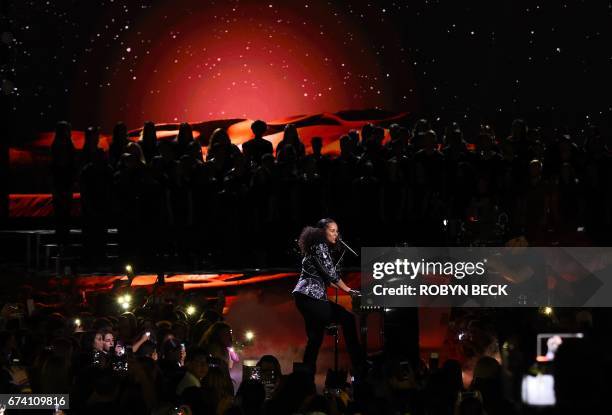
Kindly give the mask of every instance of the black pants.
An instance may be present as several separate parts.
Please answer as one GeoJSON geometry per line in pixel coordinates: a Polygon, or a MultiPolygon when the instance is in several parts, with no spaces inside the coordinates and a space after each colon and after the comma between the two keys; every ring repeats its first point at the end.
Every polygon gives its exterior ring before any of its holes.
{"type": "Polygon", "coordinates": [[[308,339],[303,359],[304,364],[308,365],[314,372],[316,369],[316,363],[319,351],[323,341],[326,327],[330,324],[335,323],[341,326],[353,368],[358,368],[363,364],[364,358],[364,354],[359,343],[354,315],[341,306],[331,301],[319,300],[315,299],[303,294],[295,293],[294,296],[297,307],[304,319],[307,337],[308,339]]]}

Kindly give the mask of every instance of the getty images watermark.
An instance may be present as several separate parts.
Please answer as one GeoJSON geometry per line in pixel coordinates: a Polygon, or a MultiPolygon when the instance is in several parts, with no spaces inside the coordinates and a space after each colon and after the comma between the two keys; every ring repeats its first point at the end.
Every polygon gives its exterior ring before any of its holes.
{"type": "MultiPolygon", "coordinates": [[[[372,276],[374,280],[380,280],[385,277],[404,278],[413,281],[417,278],[422,278],[442,276],[449,279],[462,279],[466,277],[482,276],[486,275],[486,267],[487,259],[477,262],[427,261],[423,258],[416,262],[398,258],[391,262],[374,262],[372,266],[372,276]]],[[[508,295],[507,290],[508,284],[479,284],[474,280],[469,284],[432,284],[424,283],[412,285],[408,284],[402,284],[397,287],[393,286],[387,287],[382,282],[372,285],[372,293],[377,296],[394,295],[446,296],[450,295],[455,296],[508,295]]]]}
{"type": "Polygon", "coordinates": [[[612,248],[590,248],[492,247],[461,247],[411,248],[362,248],[361,306],[399,307],[430,306],[510,307],[579,306],[604,307],[612,306],[612,248]]]}

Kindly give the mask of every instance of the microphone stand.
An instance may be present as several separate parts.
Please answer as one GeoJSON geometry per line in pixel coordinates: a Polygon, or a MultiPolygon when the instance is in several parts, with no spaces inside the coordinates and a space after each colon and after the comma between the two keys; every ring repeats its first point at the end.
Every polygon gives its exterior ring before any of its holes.
{"type": "MultiPolygon", "coordinates": [[[[363,353],[367,355],[367,315],[363,313],[359,313],[359,322],[361,337],[361,345],[363,353]]],[[[360,255],[354,250],[345,242],[340,238],[338,238],[338,242],[340,242],[345,248],[338,263],[339,263],[342,258],[347,250],[357,257],[360,255]]],[[[337,345],[338,339],[336,338],[335,360],[336,372],[337,370],[337,358],[338,360],[337,352],[338,354],[337,345]]],[[[338,289],[336,286],[336,304],[337,302],[338,289]]],[[[361,294],[358,295],[361,297],[361,294]]],[[[383,318],[384,320],[384,313],[383,318]]]]}
{"type": "Polygon", "coordinates": [[[357,257],[359,257],[359,255],[347,244],[341,239],[339,237],[338,241],[348,250],[354,255],[357,257]]]}
{"type": "MultiPolygon", "coordinates": [[[[334,334],[334,376],[337,376],[339,363],[339,331],[338,322],[334,321],[333,323],[335,327],[334,334]]],[[[340,257],[334,266],[339,274],[338,268],[346,252],[346,248],[342,253],[340,257]]],[[[336,284],[335,289],[335,303],[338,304],[338,287],[336,284]]]]}
{"type": "MultiPolygon", "coordinates": [[[[334,321],[335,330],[334,333],[334,367],[335,377],[338,373],[339,357],[339,331],[338,322],[334,321]]],[[[338,242],[340,242],[346,249],[343,250],[341,255],[334,267],[335,267],[339,274],[338,268],[347,250],[348,250],[356,256],[359,255],[342,240],[343,239],[338,238],[338,242]]],[[[338,304],[338,288],[339,287],[335,286],[335,303],[338,304]]]]}
{"type": "MultiPolygon", "coordinates": [[[[339,356],[339,329],[337,319],[335,319],[334,323],[335,327],[334,336],[334,369],[335,375],[336,377],[338,372],[339,356]]],[[[335,290],[335,303],[338,304],[338,288],[336,285],[335,290]]]]}

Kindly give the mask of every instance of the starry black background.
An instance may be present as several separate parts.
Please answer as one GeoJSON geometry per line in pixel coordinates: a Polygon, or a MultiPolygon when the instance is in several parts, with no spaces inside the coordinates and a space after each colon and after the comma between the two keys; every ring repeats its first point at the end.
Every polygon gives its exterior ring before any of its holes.
{"type": "MultiPolygon", "coordinates": [[[[521,116],[572,127],[591,122],[608,122],[612,110],[611,1],[442,1],[328,2],[324,1],[286,2],[126,1],[2,1],[2,89],[5,112],[10,115],[14,141],[38,131],[50,130],[58,119],[69,119],[78,130],[95,123],[107,129],[120,117],[133,129],[150,116],[134,102],[150,93],[167,103],[177,85],[142,88],[141,81],[151,69],[140,62],[150,56],[175,47],[174,54],[188,54],[193,41],[173,44],[171,40],[186,34],[166,25],[163,19],[201,18],[197,58],[203,61],[201,74],[191,73],[178,85],[184,89],[196,84],[203,76],[212,79],[215,55],[208,56],[204,51],[224,42],[233,49],[235,37],[230,39],[211,22],[224,18],[228,29],[247,41],[269,46],[270,66],[289,72],[301,70],[303,94],[292,94],[290,109],[311,112],[318,106],[326,110],[370,107],[396,111],[409,111],[443,121],[507,123],[512,117],[521,116]],[[293,49],[280,60],[273,48],[293,49]],[[320,67],[313,69],[313,80],[306,80],[310,64],[320,67]],[[301,43],[301,33],[311,41],[309,45],[301,43]],[[339,73],[326,82],[326,75],[339,73]],[[326,53],[314,54],[325,47],[326,53]]],[[[192,121],[233,116],[254,116],[242,108],[235,114],[210,97],[205,110],[190,103],[176,104],[181,110],[171,111],[168,105],[150,110],[159,122],[180,121],[183,115],[192,121]]],[[[261,69],[238,81],[255,85],[258,76],[263,77],[261,69]]],[[[230,50],[223,57],[234,56],[239,52],[230,50]]],[[[161,68],[158,77],[172,73],[161,68]]],[[[226,94],[235,93],[229,86],[226,94]]]]}

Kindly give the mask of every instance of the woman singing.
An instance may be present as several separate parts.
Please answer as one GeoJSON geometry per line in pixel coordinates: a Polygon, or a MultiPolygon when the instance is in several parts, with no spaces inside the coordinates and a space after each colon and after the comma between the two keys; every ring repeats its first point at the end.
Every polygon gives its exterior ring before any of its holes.
{"type": "Polygon", "coordinates": [[[332,255],[339,238],[338,225],[331,219],[323,219],[318,222],[316,227],[307,227],[302,231],[298,243],[303,256],[301,273],[297,284],[293,291],[296,305],[304,319],[308,339],[306,348],[304,353],[303,362],[310,367],[312,371],[316,374],[316,361],[324,336],[325,327],[334,322],[341,325],[354,371],[359,370],[364,362],[364,357],[358,339],[354,315],[338,304],[327,299],[326,289],[330,284],[351,295],[358,295],[359,292],[350,288],[340,279],[332,255]]]}

